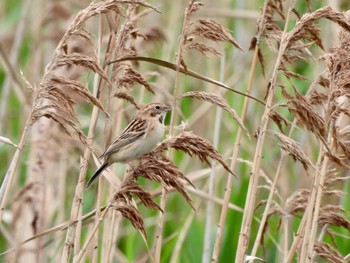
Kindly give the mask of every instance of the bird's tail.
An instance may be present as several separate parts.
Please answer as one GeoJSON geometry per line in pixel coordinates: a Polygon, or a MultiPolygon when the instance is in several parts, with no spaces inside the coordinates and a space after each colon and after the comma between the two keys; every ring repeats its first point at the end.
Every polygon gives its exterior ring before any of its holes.
{"type": "Polygon", "coordinates": [[[95,173],[89,180],[87,183],[87,186],[85,187],[89,188],[90,186],[101,173],[103,170],[109,166],[108,163],[109,162],[104,162],[95,173]]]}

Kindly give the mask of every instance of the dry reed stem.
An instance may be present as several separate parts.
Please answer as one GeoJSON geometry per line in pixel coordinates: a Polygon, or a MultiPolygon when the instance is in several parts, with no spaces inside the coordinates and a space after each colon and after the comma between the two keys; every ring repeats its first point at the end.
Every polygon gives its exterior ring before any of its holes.
{"type": "MultiPolygon", "coordinates": [[[[310,242],[311,236],[310,238],[312,224],[313,214],[313,213],[315,206],[316,195],[317,191],[313,190],[310,193],[308,200],[308,205],[306,210],[305,208],[304,218],[305,216],[305,230],[304,230],[302,243],[300,251],[300,257],[299,255],[300,260],[305,260],[300,262],[306,262],[306,261],[311,259],[311,255],[308,254],[308,250],[310,242]]],[[[319,176],[315,176],[312,183],[312,188],[317,188],[318,186],[320,177],[319,176]]]]}
{"type": "Polygon", "coordinates": [[[305,211],[301,221],[299,225],[298,230],[294,237],[293,242],[286,257],[285,258],[284,263],[289,263],[293,261],[294,255],[296,252],[300,243],[303,239],[305,231],[305,229],[307,218],[306,214],[309,214],[310,210],[312,207],[313,206],[309,205],[305,211]]]}
{"type": "MultiPolygon", "coordinates": [[[[214,205],[214,201],[207,202],[205,230],[205,234],[202,258],[202,263],[209,263],[211,256],[212,239],[211,238],[213,219],[214,205]]],[[[213,144],[214,148],[218,148],[220,133],[221,128],[221,124],[223,120],[223,109],[219,107],[216,109],[215,118],[214,130],[213,135],[213,144]]],[[[212,161],[211,168],[212,166],[211,172],[210,170],[209,178],[208,195],[212,196],[214,192],[215,180],[215,175],[217,171],[216,163],[212,161]]],[[[225,55],[220,60],[220,74],[219,79],[222,83],[224,81],[225,63],[225,55]]],[[[224,100],[224,106],[228,106],[224,100]]]]}
{"type": "MultiPolygon", "coordinates": [[[[218,225],[217,232],[212,259],[213,262],[218,262],[219,255],[225,222],[227,217],[227,209],[228,209],[231,192],[232,184],[232,177],[229,176],[226,185],[225,189],[224,202],[222,208],[218,225]]],[[[230,165],[230,169],[234,171],[237,161],[237,159],[240,148],[243,130],[241,127],[238,129],[236,141],[233,152],[232,156],[232,160],[230,165]]],[[[254,52],[248,81],[246,93],[249,94],[252,86],[254,73],[259,50],[258,42],[254,48],[254,52]]],[[[241,119],[244,123],[248,107],[248,97],[245,97],[242,109],[241,119]]],[[[259,39],[261,34],[264,27],[264,21],[262,18],[260,21],[260,29],[256,38],[259,39]]],[[[267,4],[266,0],[262,12],[262,16],[263,18],[266,11],[267,4]]]]}
{"type": "MultiPolygon", "coordinates": [[[[224,200],[221,211],[217,231],[212,258],[212,262],[218,262],[224,228],[227,216],[227,212],[231,195],[232,183],[233,178],[229,175],[228,177],[225,189],[224,200]]],[[[241,143],[242,133],[243,135],[243,130],[240,126],[237,133],[236,142],[233,151],[230,167],[231,170],[234,171],[236,165],[241,143]]],[[[249,79],[248,80],[246,94],[249,94],[252,86],[256,63],[258,57],[259,51],[259,46],[257,41],[256,43],[251,66],[250,71],[249,79]]],[[[259,28],[258,33],[256,39],[259,40],[262,33],[264,29],[264,19],[268,1],[265,1],[264,6],[262,10],[262,18],[259,22],[259,28]]],[[[244,122],[247,113],[248,105],[248,97],[245,97],[242,108],[241,120],[244,122]]]]}
{"type": "MultiPolygon", "coordinates": [[[[335,70],[336,74],[333,74],[333,64],[328,64],[328,70],[331,75],[329,86],[330,93],[326,106],[325,104],[326,113],[326,117],[331,116],[328,125],[330,126],[326,142],[320,151],[319,164],[322,168],[320,174],[316,174],[314,178],[309,201],[313,206],[313,210],[307,214],[307,219],[303,243],[301,249],[300,260],[303,262],[313,262],[314,252],[314,248],[316,240],[316,234],[317,232],[321,206],[321,200],[323,193],[323,189],[329,161],[338,162],[341,166],[343,162],[336,160],[339,159],[331,154],[330,149],[337,143],[337,139],[333,140],[331,139],[334,138],[335,122],[342,111],[335,100],[339,95],[336,94],[337,92],[341,94],[342,83],[344,80],[341,73],[342,70],[346,71],[346,68],[340,67],[335,70]]],[[[345,29],[344,33],[350,31],[350,27],[344,14],[335,12],[329,6],[318,10],[312,13],[309,16],[305,15],[305,20],[301,22],[298,29],[298,23],[294,32],[301,30],[304,24],[308,24],[307,19],[321,18],[323,17],[332,20],[345,29]]]]}
{"type": "MultiPolygon", "coordinates": [[[[180,75],[179,72],[180,66],[182,62],[182,55],[185,38],[184,37],[185,29],[189,19],[192,13],[196,12],[199,7],[201,3],[194,0],[189,0],[188,6],[185,10],[185,13],[181,30],[181,34],[179,39],[179,43],[177,51],[176,72],[174,87],[173,94],[173,100],[172,111],[169,128],[169,136],[173,136],[173,130],[175,121],[176,111],[175,112],[176,99],[178,96],[179,85],[180,87],[179,79],[180,75]],[[193,9],[191,11],[191,5],[193,9]]],[[[159,213],[157,229],[156,228],[155,253],[155,258],[154,256],[155,263],[159,263],[161,258],[162,237],[165,220],[165,213],[159,213]]],[[[165,212],[166,200],[166,190],[163,186],[161,195],[160,208],[165,212]]],[[[169,151],[168,156],[172,153],[169,151]]]]}
{"type": "MultiPolygon", "coordinates": [[[[5,207],[8,196],[9,191],[12,185],[12,184],[18,164],[20,156],[21,153],[25,145],[30,130],[32,126],[33,122],[32,121],[33,113],[32,111],[29,115],[27,120],[19,142],[15,153],[1,185],[0,192],[0,221],[2,221],[2,217],[4,212],[5,207]]],[[[0,47],[1,54],[4,55],[3,52],[2,48],[0,47]]],[[[29,81],[28,84],[27,83],[25,84],[30,85],[29,81]]]]}
{"type": "MultiPolygon", "coordinates": [[[[101,61],[101,56],[102,34],[102,16],[100,13],[98,16],[98,25],[97,48],[97,62],[101,61]]],[[[101,189],[103,189],[104,185],[101,181],[98,185],[98,188],[96,200],[96,205],[95,225],[98,221],[98,219],[101,215],[101,212],[100,207],[102,196],[101,192],[102,193],[101,189]]],[[[97,263],[98,261],[98,255],[99,233],[99,229],[97,229],[96,234],[94,238],[92,246],[93,248],[92,257],[92,261],[93,263],[97,263]]],[[[78,221],[78,226],[80,227],[77,227],[76,234],[77,238],[76,239],[77,247],[74,247],[75,251],[74,250],[74,255],[77,255],[79,253],[80,243],[80,233],[81,229],[82,221],[78,221]]],[[[94,94],[98,94],[99,88],[99,79],[97,75],[95,75],[94,79],[93,88],[94,94]]],[[[106,55],[109,54],[110,49],[110,45],[106,45],[108,46],[107,48],[106,55]]],[[[80,209],[80,218],[82,213],[82,209],[80,209]]],[[[109,42],[111,38],[111,34],[109,40],[109,42]]]]}
{"type": "MultiPolygon", "coordinates": [[[[119,225],[121,222],[122,221],[117,219],[121,218],[116,210],[113,210],[112,213],[112,218],[110,222],[109,235],[107,239],[107,243],[106,256],[107,260],[105,261],[108,263],[113,262],[113,257],[116,245],[117,232],[115,231],[119,229],[119,225]]],[[[102,239],[105,240],[105,238],[102,239]]]]}
{"type": "Polygon", "coordinates": [[[258,186],[258,181],[261,164],[262,151],[265,139],[265,132],[267,128],[269,117],[271,110],[272,101],[274,96],[274,91],[277,79],[278,71],[282,58],[284,52],[287,47],[288,43],[284,42],[288,35],[287,33],[287,29],[291,13],[294,8],[295,0],[293,0],[290,5],[285,21],[285,25],[284,30],[281,37],[281,44],[279,48],[278,53],[275,64],[269,84],[269,91],[267,95],[266,104],[259,130],[257,137],[256,149],[253,162],[252,174],[249,181],[247,196],[239,238],[237,252],[235,262],[240,263],[244,262],[248,247],[250,238],[250,232],[252,219],[253,217],[257,186],[258,186]]]}
{"type": "MultiPolygon", "coordinates": [[[[45,95],[45,91],[42,93],[39,92],[43,91],[39,89],[37,92],[35,101],[37,108],[34,108],[28,119],[21,137],[21,141],[12,161],[9,169],[5,177],[4,181],[0,190],[0,197],[1,201],[0,208],[0,218],[2,218],[5,203],[9,189],[12,183],[15,171],[18,164],[20,153],[24,145],[30,129],[31,125],[38,119],[43,116],[54,119],[57,122],[63,125],[66,123],[78,132],[83,142],[84,140],[83,135],[77,127],[70,117],[75,117],[69,113],[71,112],[67,112],[69,117],[62,115],[62,113],[52,111],[58,109],[55,105],[41,106],[39,103],[40,95],[45,95]]],[[[69,36],[73,34],[81,25],[78,25],[79,19],[76,19],[71,25],[70,29],[66,33],[59,44],[56,50],[56,54],[47,68],[43,80],[47,80],[49,75],[56,66],[56,63],[63,63],[63,61],[69,63],[80,64],[101,73],[103,77],[104,76],[97,65],[91,60],[83,56],[84,60],[81,64],[75,56],[60,57],[60,51],[64,45],[69,36]]],[[[55,99],[52,95],[49,99],[55,99]]],[[[107,11],[105,10],[98,10],[98,12],[103,11],[107,11]]],[[[68,106],[69,101],[64,105],[68,106]]],[[[67,257],[68,258],[67,252],[65,253],[67,257]]],[[[80,22],[85,20],[83,18],[80,22]]],[[[61,106],[60,108],[62,111],[63,109],[61,106]]],[[[55,103],[55,100],[52,101],[55,103]]],[[[67,245],[66,247],[71,245],[67,245]]]]}
{"type": "MultiPolygon", "coordinates": [[[[255,256],[260,245],[261,241],[264,231],[265,225],[267,221],[270,208],[272,204],[273,198],[277,184],[279,178],[281,174],[281,172],[282,166],[287,155],[287,151],[282,151],[280,159],[277,167],[272,185],[270,186],[270,190],[269,195],[267,200],[262,218],[260,224],[254,243],[253,248],[249,255],[254,257],[255,256]]],[[[296,125],[296,120],[294,120],[291,127],[289,134],[289,138],[290,137],[296,125]]]]}
{"type": "MultiPolygon", "coordinates": [[[[71,251],[74,243],[75,245],[77,222],[76,221],[79,216],[81,212],[80,211],[82,208],[83,193],[85,188],[85,176],[86,176],[88,160],[91,156],[91,152],[90,148],[86,147],[84,151],[83,157],[81,159],[80,171],[77,184],[76,186],[71,209],[70,218],[71,222],[75,222],[69,226],[66,234],[66,238],[62,252],[61,263],[69,262],[71,251]]],[[[94,130],[96,126],[97,121],[98,113],[97,107],[94,107],[93,110],[90,125],[88,136],[88,139],[91,143],[93,139],[94,130]]]]}
{"type": "MultiPolygon", "coordinates": [[[[80,214],[81,216],[82,206],[83,194],[85,187],[84,188],[88,161],[91,155],[91,149],[88,147],[86,147],[83,154],[78,181],[76,187],[71,210],[70,218],[72,222],[76,221],[80,214]]],[[[80,231],[81,225],[81,221],[78,223],[80,226],[77,227],[77,223],[73,224],[70,225],[67,230],[66,239],[62,252],[61,263],[68,262],[72,247],[74,242],[76,249],[80,248],[78,243],[76,242],[80,240],[80,231]]],[[[94,106],[92,111],[89,128],[88,135],[87,137],[90,145],[92,144],[94,136],[94,131],[96,127],[98,115],[98,110],[97,106],[94,106]]],[[[95,83],[98,83],[98,86],[95,85],[94,92],[95,94],[99,94],[99,90],[101,86],[101,80],[97,81],[96,79],[99,79],[99,74],[95,75],[95,83]]],[[[104,72],[104,69],[99,70],[104,72]]]]}
{"type": "MultiPolygon", "coordinates": [[[[325,155],[326,148],[321,151],[321,156],[325,156],[322,162],[322,167],[320,173],[316,173],[314,181],[312,185],[310,197],[309,202],[313,207],[313,209],[308,216],[308,220],[306,225],[304,237],[303,244],[301,248],[300,260],[303,262],[312,262],[313,260],[312,256],[316,237],[316,233],[318,226],[318,222],[319,212],[323,190],[325,177],[328,163],[329,159],[325,155]]],[[[331,135],[329,133],[329,140],[331,135]]]]}
{"type": "MultiPolygon", "coordinates": [[[[264,231],[265,225],[267,221],[274,194],[277,184],[279,177],[281,174],[280,172],[285,159],[289,150],[285,151],[282,151],[280,159],[277,167],[272,185],[270,187],[270,192],[267,200],[262,218],[260,224],[254,243],[253,248],[250,254],[250,256],[255,256],[260,245],[261,241],[264,231]]],[[[309,159],[307,155],[304,154],[302,149],[299,149],[295,155],[299,155],[298,152],[302,152],[301,156],[299,159],[303,160],[304,163],[305,161],[305,165],[309,164],[317,170],[313,165],[309,159]]],[[[286,138],[290,138],[295,128],[297,123],[297,119],[294,119],[291,126],[288,137],[286,138]]],[[[286,220],[284,220],[284,227],[288,227],[285,225],[287,224],[286,220]]],[[[308,93],[310,93],[314,90],[309,89],[308,93]]],[[[285,246],[287,246],[287,242],[285,242],[285,246]]],[[[298,149],[298,146],[295,148],[298,149]]],[[[295,147],[291,147],[292,149],[295,147]]],[[[286,250],[287,248],[283,249],[286,250]]],[[[287,207],[286,210],[288,210],[287,207]]],[[[285,233],[287,233],[286,230],[285,233]]]]}
{"type": "MultiPolygon", "coordinates": [[[[81,27],[84,22],[89,18],[98,14],[104,13],[109,10],[113,10],[117,13],[119,13],[119,9],[118,5],[121,2],[114,2],[108,1],[106,2],[93,3],[88,7],[79,13],[76,18],[71,25],[70,29],[66,33],[63,39],[76,30],[81,27]]],[[[81,203],[83,192],[83,187],[85,180],[85,176],[87,168],[87,161],[91,154],[91,150],[86,147],[84,154],[83,163],[79,177],[78,185],[77,185],[73,204],[77,204],[72,206],[71,217],[73,220],[77,218],[81,210],[81,203]]],[[[71,56],[63,58],[64,62],[69,63],[83,63],[83,65],[92,69],[98,73],[110,84],[110,83],[102,68],[100,68],[98,64],[88,58],[84,58],[82,62],[80,61],[76,62],[75,58],[71,56]]],[[[62,257],[61,262],[66,262],[68,261],[72,243],[75,239],[75,234],[73,233],[80,229],[75,226],[76,225],[71,225],[67,232],[66,242],[62,253],[62,257]]],[[[91,143],[93,136],[93,131],[96,125],[98,113],[95,107],[92,114],[88,137],[91,143]]],[[[145,2],[137,1],[136,2],[142,5],[146,5],[145,2]]],[[[99,83],[98,89],[99,91],[101,87],[101,80],[99,83]]],[[[124,3],[128,3],[131,1],[120,1],[124,3]]],[[[136,5],[131,5],[128,7],[132,8],[136,5]]],[[[49,67],[54,68],[54,65],[50,65],[49,67]]],[[[60,44],[64,43],[62,39],[60,44]]],[[[58,56],[56,60],[60,61],[58,56]]],[[[101,94],[98,90],[97,94],[101,94]]],[[[122,32],[120,36],[123,36],[122,32]]],[[[76,239],[78,242],[79,238],[76,239]]],[[[58,51],[61,46],[59,46],[58,51]]],[[[93,257],[96,259],[96,256],[93,257]]]]}
{"type": "MultiPolygon", "coordinates": [[[[212,202],[221,206],[224,204],[224,200],[219,198],[197,189],[193,189],[193,187],[190,187],[186,186],[185,188],[187,191],[188,192],[193,194],[194,195],[212,202]]],[[[228,208],[228,209],[232,209],[231,210],[243,213],[243,209],[238,206],[231,203],[229,203],[228,208]]]]}
{"type": "Polygon", "coordinates": [[[16,170],[18,166],[20,155],[24,147],[29,134],[32,123],[31,118],[29,117],[26,122],[25,127],[23,131],[15,153],[1,185],[0,192],[0,221],[2,221],[3,213],[4,213],[5,207],[9,192],[13,182],[16,170]]]}
{"type": "MultiPolygon", "coordinates": [[[[88,161],[91,155],[91,149],[88,147],[86,147],[82,159],[82,163],[80,167],[80,171],[78,181],[75,190],[70,216],[71,221],[74,222],[79,216],[81,214],[84,189],[86,172],[87,172],[87,167],[88,161]]],[[[80,246],[75,242],[80,239],[80,230],[79,233],[78,238],[76,238],[77,231],[81,228],[76,226],[78,224],[74,223],[67,229],[66,240],[62,252],[61,262],[63,263],[68,262],[73,244],[78,247],[80,246]]],[[[87,139],[88,137],[88,145],[92,144],[94,136],[94,131],[96,127],[98,115],[98,110],[97,106],[94,106],[92,111],[89,128],[88,134],[87,139]]],[[[99,74],[94,77],[98,78],[99,74]]]]}
{"type": "Polygon", "coordinates": [[[101,214],[97,222],[97,223],[94,224],[93,228],[90,233],[85,242],[85,243],[78,254],[74,257],[73,262],[75,263],[79,263],[81,260],[87,249],[87,247],[93,238],[100,225],[103,221],[107,213],[112,206],[112,202],[110,202],[101,214]]]}

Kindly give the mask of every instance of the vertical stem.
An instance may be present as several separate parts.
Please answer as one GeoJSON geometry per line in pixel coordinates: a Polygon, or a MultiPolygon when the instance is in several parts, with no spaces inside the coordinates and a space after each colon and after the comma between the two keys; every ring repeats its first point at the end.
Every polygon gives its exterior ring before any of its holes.
{"type": "MultiPolygon", "coordinates": [[[[214,205],[213,201],[209,200],[207,202],[206,218],[205,231],[204,246],[202,259],[202,263],[209,263],[210,259],[211,239],[212,221],[213,221],[212,217],[213,213],[214,205]]],[[[217,149],[218,147],[221,127],[222,117],[222,108],[217,107],[215,117],[213,141],[214,148],[217,149]]],[[[216,170],[216,162],[212,162],[211,169],[209,176],[209,181],[208,194],[212,197],[214,190],[214,182],[216,170]]],[[[222,82],[224,81],[225,63],[225,56],[222,56],[220,62],[220,74],[219,81],[222,82]]]]}
{"type": "Polygon", "coordinates": [[[281,44],[281,47],[270,83],[270,90],[267,98],[265,110],[263,115],[259,132],[257,144],[253,162],[252,174],[251,175],[247,195],[243,217],[238,243],[236,258],[235,262],[244,262],[246,253],[249,243],[251,223],[253,217],[254,207],[256,195],[257,186],[258,186],[259,173],[261,165],[262,149],[264,144],[265,138],[265,131],[266,131],[269,118],[270,109],[272,102],[274,91],[274,86],[277,79],[277,74],[279,63],[283,53],[284,49],[281,44]]]}
{"type": "MultiPolygon", "coordinates": [[[[252,251],[250,254],[253,258],[256,254],[259,246],[261,242],[262,234],[267,220],[267,216],[271,206],[273,197],[280,174],[282,166],[283,163],[287,155],[286,152],[282,151],[280,159],[275,175],[273,183],[271,187],[270,191],[265,207],[262,219],[261,220],[257,235],[255,239],[252,251]]],[[[288,221],[286,218],[282,218],[282,221],[284,233],[283,248],[284,256],[286,256],[288,251],[287,252],[288,244],[288,221]]],[[[291,136],[295,128],[297,123],[297,119],[294,119],[289,132],[288,137],[292,137],[291,136]]],[[[308,93],[310,93],[312,89],[308,89],[308,93]]]]}
{"type": "Polygon", "coordinates": [[[290,15],[295,4],[296,0],[292,0],[286,18],[284,30],[281,37],[281,42],[278,54],[273,72],[270,81],[270,89],[267,96],[266,105],[257,137],[257,144],[253,162],[252,173],[250,179],[249,184],[243,217],[240,234],[239,236],[237,252],[235,262],[240,263],[244,262],[249,243],[251,226],[253,215],[258,183],[260,169],[261,167],[262,155],[262,151],[265,140],[267,126],[269,120],[269,116],[274,95],[274,91],[276,82],[277,81],[278,71],[283,54],[287,46],[286,39],[288,23],[289,23],[290,15]]]}
{"type": "Polygon", "coordinates": [[[1,185],[0,192],[0,221],[2,221],[2,217],[4,212],[5,207],[9,192],[13,182],[16,170],[18,166],[20,155],[25,145],[30,129],[32,125],[32,119],[31,115],[30,115],[27,120],[24,130],[22,133],[20,141],[17,147],[16,151],[9,167],[7,171],[3,181],[1,185]]]}
{"type": "MultiPolygon", "coordinates": [[[[91,151],[89,147],[86,147],[81,161],[80,171],[78,181],[75,190],[74,198],[73,199],[70,217],[71,222],[75,222],[71,224],[68,228],[64,245],[61,259],[61,263],[65,263],[69,262],[72,247],[74,243],[75,237],[75,233],[77,224],[76,221],[79,216],[80,210],[82,208],[82,204],[85,182],[88,161],[91,155],[91,151]]],[[[93,140],[94,136],[94,132],[96,125],[98,117],[98,108],[94,105],[92,112],[92,116],[90,122],[88,136],[88,143],[91,144],[93,140]]]]}
{"type": "MultiPolygon", "coordinates": [[[[101,58],[101,54],[102,32],[102,16],[101,13],[98,17],[98,26],[97,57],[97,61],[99,61],[100,63],[101,58]]],[[[96,201],[96,206],[95,223],[96,223],[101,213],[100,209],[101,201],[101,195],[104,184],[103,184],[102,180],[99,180],[97,196],[96,201]]],[[[96,263],[97,261],[98,263],[98,251],[99,235],[99,231],[97,228],[96,236],[95,234],[94,240],[92,256],[92,262],[96,263]]],[[[93,90],[94,94],[97,94],[99,78],[95,77],[94,81],[93,90]]],[[[75,248],[75,253],[73,254],[77,255],[79,251],[79,249],[80,245],[78,248],[75,248]]]]}
{"type": "Polygon", "coordinates": [[[286,152],[283,152],[278,165],[277,169],[272,186],[271,187],[266,206],[265,207],[264,213],[260,223],[259,229],[256,237],[252,251],[249,255],[253,257],[255,256],[261,241],[262,235],[264,230],[264,226],[267,220],[268,213],[270,208],[278,180],[281,173],[281,171],[282,165],[286,156],[286,152]]]}
{"type": "Polygon", "coordinates": [[[115,229],[118,215],[116,210],[113,210],[112,212],[112,216],[111,216],[109,232],[107,243],[107,248],[105,249],[106,257],[105,255],[106,261],[104,262],[112,262],[112,258],[113,245],[115,245],[115,229]]]}
{"type": "Polygon", "coordinates": [[[317,188],[314,190],[317,190],[313,216],[312,221],[312,225],[310,237],[310,240],[308,248],[308,257],[310,257],[310,260],[305,261],[307,262],[311,262],[313,261],[313,257],[312,257],[314,250],[314,245],[315,243],[318,226],[318,220],[323,192],[324,183],[326,174],[327,172],[327,168],[329,159],[324,154],[324,158],[322,168],[320,174],[318,173],[316,174],[320,177],[319,184],[318,183],[317,188]]]}
{"type": "MultiPolygon", "coordinates": [[[[165,216],[161,211],[159,214],[157,228],[156,240],[155,255],[155,263],[159,263],[160,261],[161,254],[162,240],[162,236],[165,218],[165,216]]],[[[166,191],[164,187],[162,189],[160,205],[162,211],[165,211],[166,201],[166,191]]]]}
{"type": "MultiPolygon", "coordinates": [[[[176,113],[175,109],[176,105],[176,100],[178,95],[179,83],[179,78],[180,76],[179,71],[181,60],[182,54],[182,50],[184,39],[184,30],[187,23],[186,14],[185,11],[185,16],[183,20],[182,31],[179,41],[179,45],[177,53],[177,68],[174,87],[173,94],[172,112],[171,117],[169,131],[169,136],[173,136],[173,131],[176,113]]],[[[162,236],[165,219],[166,194],[165,188],[163,186],[161,197],[160,206],[163,212],[159,213],[156,237],[155,258],[154,257],[155,263],[159,263],[161,258],[162,236]]],[[[170,155],[172,151],[168,151],[168,155],[170,155]]]]}
{"type": "MultiPolygon", "coordinates": [[[[218,262],[220,250],[224,227],[226,221],[228,208],[231,194],[231,190],[233,177],[229,174],[227,181],[225,189],[224,202],[222,208],[218,225],[217,232],[212,259],[212,262],[218,262]]],[[[259,44],[260,37],[264,29],[265,15],[267,7],[268,0],[264,1],[264,5],[259,23],[259,31],[256,38],[257,43],[255,47],[248,81],[246,93],[249,94],[251,90],[252,86],[255,69],[256,64],[258,56],[259,44]]],[[[243,131],[241,127],[238,127],[236,142],[233,151],[230,169],[234,171],[235,169],[240,148],[243,131]]],[[[245,97],[242,109],[241,119],[243,123],[246,117],[248,106],[248,99],[249,98],[245,97]]]]}
{"type": "Polygon", "coordinates": [[[285,258],[287,256],[289,244],[289,222],[288,217],[283,216],[282,218],[283,236],[283,241],[282,250],[283,252],[280,258],[280,262],[282,262],[282,258],[285,258]]]}
{"type": "MultiPolygon", "coordinates": [[[[71,210],[71,217],[70,215],[71,222],[75,222],[79,215],[82,203],[83,192],[85,187],[85,180],[87,168],[88,161],[91,155],[91,151],[89,147],[86,147],[84,151],[78,182],[76,188],[71,210]]],[[[71,251],[73,243],[75,239],[76,223],[72,223],[68,228],[66,236],[66,240],[62,252],[61,263],[69,262],[69,258],[71,251]]],[[[96,126],[99,112],[98,107],[94,106],[92,111],[89,128],[88,134],[87,138],[90,145],[92,144],[94,137],[94,133],[96,126]]],[[[104,81],[100,78],[98,74],[95,74],[93,95],[99,98],[101,93],[100,91],[104,81]]],[[[103,69],[106,71],[107,66],[105,62],[109,53],[107,52],[111,50],[112,37],[110,37],[108,44],[106,56],[105,55],[103,69]]]]}
{"type": "MultiPolygon", "coordinates": [[[[256,254],[258,249],[261,242],[262,235],[264,230],[264,226],[267,220],[268,213],[270,209],[272,202],[277,183],[278,180],[281,173],[282,166],[287,154],[285,153],[287,152],[282,151],[280,159],[275,175],[273,183],[271,187],[269,195],[267,200],[262,218],[260,224],[257,235],[255,239],[252,251],[250,254],[253,258],[256,254]]],[[[290,137],[292,133],[293,132],[297,122],[298,121],[294,120],[291,126],[288,137],[289,136],[290,137]]]]}
{"type": "Polygon", "coordinates": [[[79,253],[74,259],[73,262],[75,263],[79,263],[81,260],[87,249],[88,244],[89,245],[100,225],[104,219],[107,213],[112,206],[112,202],[114,201],[110,201],[106,208],[101,214],[99,218],[95,224],[86,241],[79,253]]]}
{"type": "MultiPolygon", "coordinates": [[[[294,254],[296,251],[297,247],[298,247],[301,240],[303,239],[304,235],[304,231],[305,229],[307,216],[306,215],[310,209],[306,209],[304,215],[300,224],[297,232],[293,240],[292,246],[291,247],[283,262],[285,263],[289,263],[293,261],[294,254]]],[[[309,203],[308,208],[311,207],[312,207],[309,203]]]]}
{"type": "MultiPolygon", "coordinates": [[[[229,203],[232,188],[233,176],[228,174],[228,177],[225,189],[224,201],[221,212],[219,222],[217,228],[217,232],[212,259],[212,262],[218,262],[219,258],[219,255],[224,228],[225,223],[226,221],[229,203]]],[[[241,143],[243,133],[243,129],[239,125],[238,129],[236,141],[233,152],[230,167],[231,170],[234,170],[236,165],[241,143]]],[[[258,44],[257,44],[254,51],[253,59],[251,67],[250,72],[246,93],[249,94],[252,86],[253,78],[257,59],[258,49],[258,44]]],[[[245,97],[242,109],[241,119],[243,123],[247,113],[248,106],[248,102],[249,102],[247,97],[245,97]]]]}
{"type": "MultiPolygon", "coordinates": [[[[328,163],[328,159],[325,154],[326,150],[324,146],[322,147],[321,160],[323,155],[322,166],[320,173],[316,173],[314,178],[308,203],[310,207],[309,213],[305,213],[304,217],[307,216],[307,221],[304,236],[303,242],[301,250],[300,259],[303,262],[312,262],[312,257],[318,224],[318,220],[319,212],[323,190],[323,186],[328,163]]],[[[328,143],[330,140],[331,134],[328,134],[328,143]]]]}

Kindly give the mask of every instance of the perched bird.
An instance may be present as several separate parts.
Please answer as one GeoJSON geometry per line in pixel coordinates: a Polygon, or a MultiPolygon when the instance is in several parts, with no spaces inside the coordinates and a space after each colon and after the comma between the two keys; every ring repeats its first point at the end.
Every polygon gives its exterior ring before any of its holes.
{"type": "Polygon", "coordinates": [[[101,173],[105,169],[112,164],[116,162],[126,163],[137,159],[153,150],[162,139],[165,131],[164,120],[167,112],[171,111],[171,107],[161,103],[156,102],[141,106],[141,107],[136,116],[123,131],[107,148],[100,158],[104,158],[104,162],[90,179],[87,184],[88,188],[101,173]]]}

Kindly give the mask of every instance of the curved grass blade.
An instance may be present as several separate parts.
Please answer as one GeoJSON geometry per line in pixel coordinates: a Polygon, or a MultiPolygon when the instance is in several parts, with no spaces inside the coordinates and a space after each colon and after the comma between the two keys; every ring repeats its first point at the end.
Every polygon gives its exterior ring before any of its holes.
{"type": "MultiPolygon", "coordinates": [[[[231,91],[254,100],[262,104],[263,105],[265,105],[265,102],[255,97],[245,93],[229,87],[226,85],[220,82],[207,77],[200,74],[196,72],[183,67],[184,66],[180,66],[178,70],[179,72],[193,77],[210,83],[231,91]]],[[[148,62],[171,69],[175,71],[177,70],[177,65],[163,60],[148,57],[136,56],[129,56],[108,62],[108,64],[111,64],[123,61],[144,61],[148,62]]]]}

